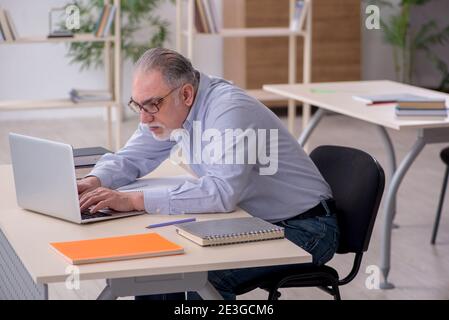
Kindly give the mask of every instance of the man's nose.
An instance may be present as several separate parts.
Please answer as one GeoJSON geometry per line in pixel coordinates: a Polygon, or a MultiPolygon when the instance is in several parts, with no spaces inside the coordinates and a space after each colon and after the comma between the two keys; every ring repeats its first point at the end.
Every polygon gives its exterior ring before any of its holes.
{"type": "Polygon", "coordinates": [[[140,116],[142,124],[143,123],[150,123],[154,121],[154,115],[152,115],[144,111],[141,111],[140,116]]]}

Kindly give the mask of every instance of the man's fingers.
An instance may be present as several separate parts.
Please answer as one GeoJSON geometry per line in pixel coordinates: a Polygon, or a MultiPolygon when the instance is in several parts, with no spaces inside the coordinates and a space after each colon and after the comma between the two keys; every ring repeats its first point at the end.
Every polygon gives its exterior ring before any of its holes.
{"type": "Polygon", "coordinates": [[[95,205],[101,201],[106,199],[109,196],[106,194],[102,194],[100,195],[96,195],[89,198],[84,202],[81,204],[80,205],[80,209],[82,212],[88,208],[93,205],[95,205]]]}
{"type": "Polygon", "coordinates": [[[86,201],[93,197],[95,194],[91,191],[87,191],[89,192],[84,192],[81,196],[79,202],[80,202],[80,206],[82,207],[86,201]]]}
{"type": "Polygon", "coordinates": [[[80,199],[80,205],[84,205],[82,204],[88,199],[94,196],[100,195],[104,193],[105,192],[110,191],[106,189],[95,188],[95,189],[88,190],[83,193],[79,199],[80,199]]]}
{"type": "Polygon", "coordinates": [[[94,195],[94,192],[93,194],[94,189],[89,189],[87,190],[86,190],[80,194],[79,193],[79,198],[80,204],[88,198],[94,195]]]}
{"type": "Polygon", "coordinates": [[[96,189],[95,188],[89,187],[80,187],[82,188],[78,188],[78,194],[80,199],[82,195],[87,194],[87,193],[92,191],[96,189]]]}
{"type": "Polygon", "coordinates": [[[105,208],[108,207],[108,203],[109,203],[111,199],[107,199],[99,202],[89,211],[92,213],[98,212],[97,211],[105,208]]]}

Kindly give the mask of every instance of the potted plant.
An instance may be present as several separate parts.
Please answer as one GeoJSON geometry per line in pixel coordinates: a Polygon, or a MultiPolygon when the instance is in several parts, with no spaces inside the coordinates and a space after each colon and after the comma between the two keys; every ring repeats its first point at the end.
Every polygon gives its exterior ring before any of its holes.
{"type": "MultiPolygon", "coordinates": [[[[434,52],[433,47],[436,45],[446,45],[449,41],[449,24],[441,29],[433,19],[420,25],[416,31],[412,30],[410,21],[411,17],[411,11],[433,0],[402,0],[397,3],[397,13],[390,16],[388,20],[381,18],[380,22],[385,41],[392,46],[396,77],[399,82],[411,83],[412,81],[416,55],[418,51],[424,52],[428,58],[439,72],[441,76],[437,89],[441,91],[447,91],[449,88],[449,68],[445,61],[434,52]]],[[[393,8],[394,6],[391,1],[379,0],[370,0],[369,3],[393,8]]]]}

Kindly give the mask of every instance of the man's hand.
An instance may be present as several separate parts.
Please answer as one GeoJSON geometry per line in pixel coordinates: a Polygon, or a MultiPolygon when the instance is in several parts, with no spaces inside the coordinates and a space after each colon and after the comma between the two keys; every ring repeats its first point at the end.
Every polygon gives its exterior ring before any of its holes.
{"type": "Polygon", "coordinates": [[[140,211],[144,211],[144,201],[142,192],[120,192],[112,190],[107,188],[100,187],[85,193],[81,195],[80,200],[80,208],[82,212],[89,208],[89,207],[94,206],[90,210],[91,213],[94,213],[102,209],[107,208],[123,212],[136,210],[140,211]]]}
{"type": "Polygon", "coordinates": [[[79,195],[83,195],[83,194],[91,191],[101,186],[101,182],[100,182],[99,178],[98,178],[94,176],[90,176],[77,181],[77,185],[78,193],[79,195]]]}

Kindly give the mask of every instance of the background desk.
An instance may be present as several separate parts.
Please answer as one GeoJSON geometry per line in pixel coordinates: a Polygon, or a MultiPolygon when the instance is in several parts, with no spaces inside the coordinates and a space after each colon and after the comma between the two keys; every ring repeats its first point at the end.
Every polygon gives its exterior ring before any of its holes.
{"type": "MultiPolygon", "coordinates": [[[[192,290],[197,291],[206,298],[221,298],[207,281],[207,271],[213,270],[311,262],[311,256],[303,250],[285,239],[215,247],[201,247],[176,234],[174,225],[148,231],[145,227],[149,224],[178,219],[180,216],[145,215],[84,225],[79,225],[23,210],[17,206],[11,165],[2,165],[0,169],[0,193],[1,197],[0,218],[0,299],[41,299],[48,298],[48,283],[65,282],[68,277],[67,268],[71,266],[49,246],[50,242],[75,240],[151,232],[157,232],[172,241],[184,247],[186,254],[170,256],[93,264],[79,266],[80,280],[107,279],[108,285],[99,298],[105,299],[144,294],[192,290]]],[[[149,176],[156,177],[186,174],[185,170],[166,161],[149,176]]],[[[204,214],[196,215],[200,220],[249,216],[242,209],[229,214],[204,214]]]]}
{"type": "Polygon", "coordinates": [[[327,112],[334,112],[374,124],[378,127],[387,149],[391,174],[391,180],[387,190],[385,201],[383,226],[382,231],[381,261],[380,265],[384,278],[381,288],[385,289],[394,288],[393,284],[387,281],[391,263],[391,233],[396,207],[396,195],[400,184],[407,171],[426,144],[431,143],[449,142],[449,119],[438,121],[418,120],[400,120],[395,117],[394,104],[368,106],[353,99],[352,95],[367,95],[397,93],[408,93],[432,97],[436,96],[449,98],[449,95],[425,89],[390,81],[359,81],[352,82],[314,83],[306,85],[297,84],[293,85],[264,85],[264,90],[313,105],[320,108],[312,118],[308,126],[304,128],[298,140],[299,144],[304,145],[319,122],[327,112]],[[406,156],[402,161],[398,168],[396,168],[396,159],[392,142],[385,128],[389,128],[397,130],[412,129],[416,131],[417,137],[415,142],[406,156]]]}

